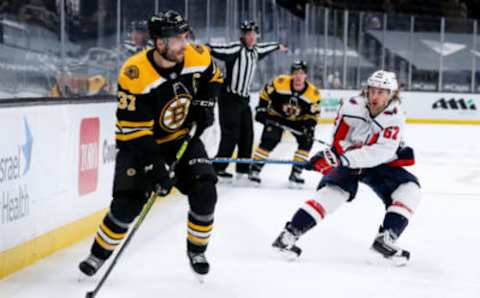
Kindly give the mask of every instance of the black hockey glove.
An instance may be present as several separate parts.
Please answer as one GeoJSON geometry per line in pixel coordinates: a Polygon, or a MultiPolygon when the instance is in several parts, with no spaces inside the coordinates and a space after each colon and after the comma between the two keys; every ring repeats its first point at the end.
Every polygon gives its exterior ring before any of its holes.
{"type": "Polygon", "coordinates": [[[310,139],[313,139],[314,137],[315,127],[313,126],[306,126],[305,128],[304,126],[303,132],[306,137],[310,139]]]}
{"type": "Polygon", "coordinates": [[[169,194],[171,190],[174,185],[174,177],[170,177],[170,175],[165,163],[163,160],[157,160],[152,163],[145,166],[145,174],[150,176],[154,189],[159,196],[165,196],[169,194]]]}
{"type": "Polygon", "coordinates": [[[313,120],[307,120],[303,122],[303,128],[302,130],[305,135],[309,138],[314,138],[315,128],[317,123],[313,120]]]}
{"type": "Polygon", "coordinates": [[[199,137],[203,133],[205,129],[213,125],[214,121],[214,107],[215,103],[213,99],[212,100],[194,100],[192,103],[192,108],[193,120],[197,125],[197,130],[194,137],[199,137]]]}
{"type": "Polygon", "coordinates": [[[267,109],[266,107],[262,107],[258,106],[256,109],[255,120],[260,123],[265,124],[266,124],[267,116],[267,109]]]}

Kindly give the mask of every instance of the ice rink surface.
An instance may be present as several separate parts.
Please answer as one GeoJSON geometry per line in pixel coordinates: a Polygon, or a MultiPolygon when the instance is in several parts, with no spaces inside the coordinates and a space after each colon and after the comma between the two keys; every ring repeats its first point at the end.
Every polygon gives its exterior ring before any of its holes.
{"type": "MultiPolygon", "coordinates": [[[[204,284],[199,284],[190,271],[185,253],[187,202],[181,195],[170,196],[155,205],[97,297],[113,298],[130,297],[139,298],[156,297],[215,298],[252,297],[306,297],[405,298],[480,297],[480,264],[478,257],[480,250],[480,127],[461,125],[407,125],[407,142],[415,148],[417,165],[409,168],[422,182],[423,199],[409,226],[397,244],[411,251],[412,257],[409,265],[400,268],[368,264],[369,247],[383,218],[384,210],[381,202],[370,189],[361,185],[357,199],[341,208],[298,241],[303,250],[301,258],[295,262],[287,262],[271,249],[271,243],[302,202],[311,197],[321,176],[316,173],[305,173],[307,183],[303,190],[287,189],[289,166],[267,165],[262,173],[263,182],[260,188],[220,185],[214,230],[207,255],[211,264],[211,271],[204,284]]],[[[47,258],[0,281],[0,298],[18,298],[49,297],[53,298],[84,297],[86,291],[94,288],[103,271],[93,280],[78,282],[78,262],[87,255],[93,237],[47,258]]],[[[295,146],[292,138],[288,138],[271,154],[271,158],[291,159],[295,146]]],[[[328,140],[331,132],[331,125],[322,125],[317,128],[316,137],[328,140]]]]}

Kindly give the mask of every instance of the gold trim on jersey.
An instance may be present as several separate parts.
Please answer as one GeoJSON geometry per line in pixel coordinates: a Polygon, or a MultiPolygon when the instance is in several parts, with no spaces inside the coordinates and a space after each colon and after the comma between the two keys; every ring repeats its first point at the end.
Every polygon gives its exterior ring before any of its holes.
{"type": "Polygon", "coordinates": [[[121,88],[126,90],[132,94],[148,94],[152,89],[156,88],[165,82],[167,80],[160,76],[148,59],[147,56],[148,49],[141,52],[128,58],[122,67],[119,73],[118,82],[121,88]],[[135,69],[135,75],[132,75],[132,69],[135,69]]]}
{"type": "Polygon", "coordinates": [[[167,80],[161,77],[160,78],[156,80],[147,86],[145,88],[142,92],[142,94],[147,94],[151,92],[151,90],[155,89],[156,88],[165,82],[167,80]]]}
{"type": "Polygon", "coordinates": [[[188,134],[189,129],[187,128],[185,128],[178,131],[161,138],[156,139],[155,142],[158,144],[160,144],[177,139],[177,138],[185,135],[188,134]]]}
{"type": "Polygon", "coordinates": [[[134,128],[135,127],[153,127],[154,123],[154,121],[153,120],[149,121],[142,121],[138,122],[134,121],[129,121],[119,120],[121,121],[117,121],[117,125],[118,125],[123,128],[130,127],[134,128]]]}
{"type": "Polygon", "coordinates": [[[281,75],[273,79],[273,86],[276,92],[276,93],[281,94],[289,95],[291,94],[291,90],[290,86],[292,77],[288,75],[281,75]]]}
{"type": "MultiPolygon", "coordinates": [[[[276,93],[286,95],[292,95],[291,84],[292,77],[289,75],[280,75],[273,80],[273,86],[276,92],[276,93]]],[[[320,99],[320,93],[318,89],[310,82],[306,79],[307,88],[304,93],[303,93],[298,97],[308,103],[317,103],[320,99]]]]}
{"type": "MultiPolygon", "coordinates": [[[[119,74],[118,83],[122,89],[128,90],[132,94],[147,94],[152,90],[163,84],[167,80],[159,75],[147,57],[147,52],[153,49],[149,49],[141,52],[128,58],[122,67],[119,74]]],[[[187,44],[184,55],[184,66],[180,74],[186,74],[205,71],[212,62],[210,53],[204,45],[197,45],[187,44]]],[[[215,74],[211,81],[215,82],[222,83],[221,73],[214,72],[215,74]]]]}
{"type": "Polygon", "coordinates": [[[148,121],[129,121],[119,120],[116,124],[116,139],[120,141],[127,141],[149,135],[153,135],[152,129],[154,125],[154,120],[148,121]]]}
{"type": "MultiPolygon", "coordinates": [[[[270,101],[271,99],[265,89],[262,89],[260,93],[260,96],[259,96],[261,100],[270,101]]],[[[271,88],[270,86],[266,88],[271,88]]]]}
{"type": "Polygon", "coordinates": [[[153,135],[153,132],[150,130],[142,130],[127,134],[120,133],[116,133],[116,140],[123,141],[128,141],[139,138],[144,136],[153,135]]]}
{"type": "Polygon", "coordinates": [[[305,82],[308,84],[307,90],[299,97],[309,103],[313,103],[311,104],[317,103],[320,101],[321,97],[319,90],[310,82],[308,81],[305,82]]]}
{"type": "Polygon", "coordinates": [[[184,67],[182,70],[182,74],[186,73],[197,72],[202,72],[210,66],[212,60],[210,54],[207,48],[203,45],[197,45],[188,43],[185,49],[184,60],[184,67]]]}
{"type": "Polygon", "coordinates": [[[194,66],[192,67],[187,67],[189,68],[184,67],[181,72],[181,75],[192,73],[201,72],[205,71],[208,67],[202,66],[194,66]]]}

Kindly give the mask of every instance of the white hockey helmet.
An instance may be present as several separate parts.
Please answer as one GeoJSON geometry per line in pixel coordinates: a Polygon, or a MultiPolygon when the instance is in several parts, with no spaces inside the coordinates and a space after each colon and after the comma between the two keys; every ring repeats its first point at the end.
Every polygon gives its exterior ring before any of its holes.
{"type": "Polygon", "coordinates": [[[390,92],[390,96],[394,96],[393,95],[398,89],[398,82],[395,73],[382,70],[377,70],[379,71],[376,71],[368,78],[367,82],[367,86],[370,87],[374,87],[389,90],[390,92]]]}

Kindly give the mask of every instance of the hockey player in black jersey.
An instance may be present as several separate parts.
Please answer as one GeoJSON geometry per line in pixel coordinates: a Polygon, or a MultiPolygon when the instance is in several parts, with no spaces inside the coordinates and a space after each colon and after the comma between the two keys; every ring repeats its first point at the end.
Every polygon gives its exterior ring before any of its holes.
{"type": "Polygon", "coordinates": [[[187,229],[187,254],[192,268],[197,274],[204,275],[209,272],[209,264],[204,256],[213,226],[214,210],[217,199],[216,186],[217,178],[211,165],[206,163],[188,164],[190,159],[209,158],[199,137],[203,130],[213,123],[213,109],[219,88],[223,81],[221,73],[212,60],[208,50],[203,46],[188,43],[189,25],[181,15],[173,11],[166,11],[150,18],[148,22],[149,32],[155,44],[155,48],[140,52],[128,59],[121,68],[118,79],[118,99],[116,131],[117,153],[113,191],[113,198],[109,211],[100,225],[89,255],[79,266],[83,273],[90,276],[94,274],[111,255],[127,234],[128,228],[138,215],[154,189],[162,196],[167,195],[174,185],[183,194],[188,196],[189,207],[187,229]],[[175,170],[175,177],[169,177],[167,170],[194,122],[196,125],[196,132],[175,170]]]}
{"type": "MultiPolygon", "coordinates": [[[[280,141],[284,130],[281,126],[285,126],[302,133],[294,135],[298,143],[298,147],[294,154],[293,160],[301,162],[308,160],[309,156],[309,152],[312,148],[315,129],[320,112],[320,94],[317,88],[310,82],[306,80],[307,74],[307,66],[305,62],[301,60],[297,60],[292,63],[290,75],[282,75],[274,78],[272,82],[266,85],[260,94],[259,104],[256,108],[255,120],[264,124],[261,140],[253,155],[254,160],[260,160],[268,158],[269,154],[277,145],[280,141]]],[[[304,184],[304,179],[300,177],[303,168],[293,165],[289,180],[293,187],[297,187],[304,184]]],[[[248,179],[256,184],[261,182],[259,175],[264,164],[253,164],[250,168],[248,179]]]]}

